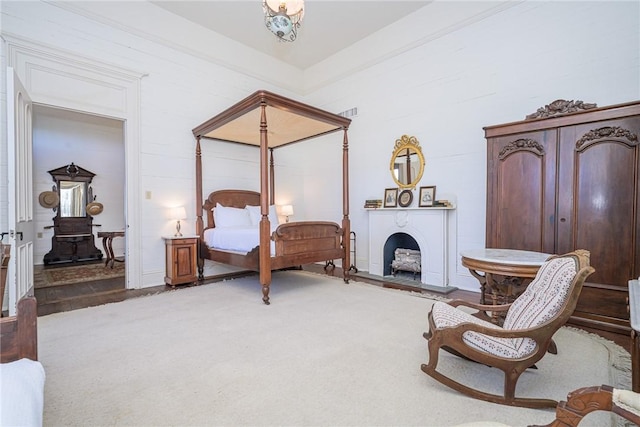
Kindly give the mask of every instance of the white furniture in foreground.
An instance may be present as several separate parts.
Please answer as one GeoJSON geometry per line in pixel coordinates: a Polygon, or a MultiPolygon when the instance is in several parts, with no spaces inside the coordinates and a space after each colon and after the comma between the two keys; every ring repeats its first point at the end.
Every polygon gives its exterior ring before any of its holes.
{"type": "Polygon", "coordinates": [[[25,358],[12,362],[0,364],[0,426],[42,426],[43,416],[45,372],[40,362],[25,358]]]}
{"type": "Polygon", "coordinates": [[[631,332],[631,348],[632,370],[632,390],[637,393],[640,393],[640,280],[631,280],[628,285],[629,287],[629,305],[631,332]]]}

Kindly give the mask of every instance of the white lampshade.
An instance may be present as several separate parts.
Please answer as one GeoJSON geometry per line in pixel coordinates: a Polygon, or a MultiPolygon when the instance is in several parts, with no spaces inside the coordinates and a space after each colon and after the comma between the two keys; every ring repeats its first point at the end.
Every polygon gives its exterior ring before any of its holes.
{"type": "Polygon", "coordinates": [[[179,206],[171,209],[171,219],[176,220],[183,220],[187,218],[186,210],[184,206],[179,206]]]}
{"type": "Polygon", "coordinates": [[[280,208],[280,214],[283,216],[291,216],[294,214],[293,207],[293,206],[289,204],[287,205],[281,205],[280,208]]]}

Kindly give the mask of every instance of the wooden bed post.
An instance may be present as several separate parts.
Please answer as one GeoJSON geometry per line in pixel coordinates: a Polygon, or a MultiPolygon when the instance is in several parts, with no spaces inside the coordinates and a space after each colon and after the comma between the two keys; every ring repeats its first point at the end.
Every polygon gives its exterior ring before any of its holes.
{"type": "Polygon", "coordinates": [[[270,204],[273,205],[275,204],[275,182],[274,159],[274,152],[273,148],[269,148],[270,154],[270,171],[269,169],[270,177],[270,204]]]}
{"type": "Polygon", "coordinates": [[[263,300],[264,304],[269,304],[269,288],[271,281],[270,246],[270,223],[268,218],[269,206],[269,190],[268,185],[269,181],[268,166],[268,142],[267,131],[266,102],[263,98],[261,102],[260,137],[260,180],[261,190],[260,195],[261,213],[262,217],[260,223],[259,269],[260,281],[262,286],[263,300]]]}
{"type": "Polygon", "coordinates": [[[198,244],[197,264],[198,274],[198,280],[204,280],[204,259],[201,253],[201,247],[204,229],[202,214],[203,207],[202,192],[202,166],[200,136],[198,136],[196,146],[196,164],[195,166],[196,172],[196,233],[200,238],[198,244]]]}
{"type": "Polygon", "coordinates": [[[347,134],[348,128],[344,127],[343,148],[343,216],[342,223],[343,235],[342,240],[345,253],[342,260],[343,278],[345,283],[349,283],[350,259],[350,230],[349,207],[349,179],[348,156],[348,138],[347,134]]]}

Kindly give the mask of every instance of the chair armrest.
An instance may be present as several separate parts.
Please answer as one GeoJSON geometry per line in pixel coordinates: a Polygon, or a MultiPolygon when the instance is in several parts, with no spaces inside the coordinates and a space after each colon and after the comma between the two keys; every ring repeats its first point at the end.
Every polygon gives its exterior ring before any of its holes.
{"type": "Polygon", "coordinates": [[[493,328],[470,322],[465,322],[453,326],[441,328],[441,330],[448,329],[452,331],[456,331],[456,335],[462,336],[465,332],[475,332],[498,338],[530,338],[538,341],[539,337],[547,338],[548,334],[544,330],[544,325],[535,328],[519,329],[514,329],[512,330],[500,328],[493,328]]]}
{"type": "Polygon", "coordinates": [[[475,309],[480,311],[503,312],[508,311],[511,306],[511,303],[507,304],[497,305],[493,305],[481,304],[456,299],[447,303],[453,307],[464,306],[475,309]]]}

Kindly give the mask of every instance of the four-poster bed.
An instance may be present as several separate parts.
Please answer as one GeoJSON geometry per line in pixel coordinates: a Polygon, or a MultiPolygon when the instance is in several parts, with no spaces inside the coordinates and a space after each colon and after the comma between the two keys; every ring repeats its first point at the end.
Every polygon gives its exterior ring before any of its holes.
{"type": "MultiPolygon", "coordinates": [[[[267,91],[258,91],[192,130],[196,140],[196,191],[197,233],[200,238],[198,262],[199,280],[204,279],[203,272],[205,259],[240,267],[259,272],[264,304],[269,304],[269,289],[271,281],[271,271],[316,262],[341,259],[343,267],[350,265],[350,239],[348,164],[348,142],[347,133],[351,120],[267,91]],[[332,222],[320,221],[289,222],[275,227],[269,208],[275,204],[274,150],[288,145],[335,132],[343,130],[342,159],[342,195],[343,213],[341,225],[332,222]],[[260,179],[260,192],[225,189],[211,192],[203,203],[203,181],[201,146],[201,139],[206,139],[250,145],[259,147],[260,179]],[[224,208],[239,208],[254,207],[259,212],[257,228],[259,235],[258,245],[245,252],[210,247],[204,235],[216,229],[214,208],[218,206],[224,208]],[[203,221],[203,213],[206,213],[207,225],[203,221]]],[[[348,282],[348,268],[343,268],[344,281],[348,282]]]]}

